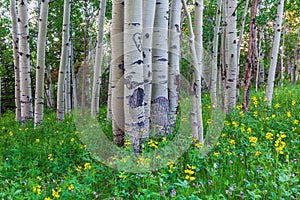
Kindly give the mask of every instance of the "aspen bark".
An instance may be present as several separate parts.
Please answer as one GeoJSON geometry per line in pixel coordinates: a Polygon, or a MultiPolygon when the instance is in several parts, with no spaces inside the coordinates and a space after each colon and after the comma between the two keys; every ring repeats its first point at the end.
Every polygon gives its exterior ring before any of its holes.
{"type": "Polygon", "coordinates": [[[275,33],[274,42],[272,50],[271,60],[268,77],[267,87],[266,92],[266,96],[269,106],[271,106],[272,102],[272,98],[274,87],[274,83],[276,67],[277,66],[278,54],[279,47],[281,34],[282,21],[284,6],[284,0],[278,0],[277,16],[276,23],[275,33]]]}
{"type": "Polygon", "coordinates": [[[139,144],[144,137],[145,129],[144,95],[144,83],[143,68],[142,43],[142,31],[143,27],[142,22],[142,14],[143,6],[142,1],[127,0],[125,1],[124,22],[124,70],[124,103],[125,125],[125,135],[129,136],[131,142],[135,152],[139,152],[139,144]]]}
{"type": "Polygon", "coordinates": [[[264,27],[261,27],[259,38],[260,38],[259,41],[259,59],[258,57],[259,64],[258,62],[259,66],[259,85],[262,89],[264,85],[264,80],[265,78],[264,73],[265,75],[264,64],[265,54],[263,42],[264,40],[264,27]]]}
{"type": "Polygon", "coordinates": [[[65,89],[64,85],[66,66],[67,66],[68,50],[69,42],[70,18],[70,0],[64,0],[64,12],[63,17],[62,38],[62,46],[60,62],[59,73],[57,87],[57,121],[65,120],[64,119],[64,101],[65,89]]]}
{"type": "Polygon", "coordinates": [[[112,21],[111,36],[112,52],[111,71],[112,75],[111,76],[111,98],[112,120],[114,142],[120,146],[122,146],[124,142],[124,110],[124,76],[123,78],[124,72],[124,39],[123,35],[124,27],[124,0],[114,0],[112,7],[112,21]]]}
{"type": "Polygon", "coordinates": [[[280,59],[280,86],[283,87],[284,77],[284,71],[285,73],[284,66],[284,58],[285,54],[284,56],[285,51],[284,50],[285,46],[285,42],[286,26],[286,20],[284,19],[283,25],[282,40],[281,50],[280,59]]]}
{"type": "Polygon", "coordinates": [[[251,71],[253,67],[255,64],[255,58],[254,60],[255,54],[255,49],[256,41],[255,43],[256,25],[257,2],[257,0],[253,0],[251,4],[251,15],[249,27],[250,28],[248,46],[248,53],[246,62],[246,66],[244,80],[243,102],[242,104],[244,113],[245,112],[248,110],[249,102],[250,98],[249,97],[250,88],[251,80],[251,71]]]}
{"type": "Polygon", "coordinates": [[[28,18],[28,4],[27,0],[19,0],[18,3],[18,19],[19,49],[19,55],[20,77],[20,93],[21,99],[20,97],[21,107],[21,123],[25,123],[26,120],[31,119],[33,118],[32,97],[31,85],[30,70],[30,56],[29,41],[28,18]]]}
{"type": "Polygon", "coordinates": [[[93,88],[92,93],[91,114],[94,116],[98,114],[99,112],[99,105],[100,91],[102,74],[101,67],[102,67],[103,53],[103,42],[104,28],[105,16],[106,4],[106,0],[101,0],[98,17],[98,23],[97,42],[96,55],[94,67],[93,88]]]}
{"type": "Polygon", "coordinates": [[[170,108],[170,116],[171,124],[175,126],[176,120],[176,118],[178,110],[178,105],[180,93],[180,47],[181,25],[181,13],[182,5],[181,0],[174,0],[171,2],[170,15],[170,20],[169,25],[170,23],[169,38],[169,51],[168,84],[168,88],[170,108]]]}
{"type": "Polygon", "coordinates": [[[218,0],[217,10],[216,15],[216,20],[214,30],[213,49],[212,67],[211,68],[212,71],[210,88],[210,92],[212,107],[215,108],[217,107],[217,88],[218,70],[218,66],[217,68],[218,62],[218,55],[219,37],[219,33],[221,17],[222,7],[222,0],[218,0]]]}
{"type": "Polygon", "coordinates": [[[196,99],[197,99],[196,103],[197,111],[198,131],[198,136],[196,137],[199,141],[199,142],[203,143],[204,139],[203,132],[203,127],[202,110],[201,83],[201,77],[204,66],[203,53],[203,4],[203,0],[196,0],[195,3],[195,17],[194,21],[195,45],[197,56],[198,65],[197,65],[195,74],[196,78],[195,82],[197,86],[196,93],[196,99]]]}
{"type": "Polygon", "coordinates": [[[15,104],[16,108],[15,112],[16,116],[16,121],[20,121],[21,119],[21,111],[20,92],[20,78],[19,59],[19,46],[18,48],[19,39],[18,30],[17,15],[16,0],[10,0],[10,12],[12,23],[12,28],[11,33],[12,31],[13,47],[14,64],[15,84],[15,104]]]}
{"type": "Polygon", "coordinates": [[[70,43],[68,51],[68,58],[66,71],[65,80],[65,111],[68,116],[71,112],[71,70],[71,52],[72,54],[71,50],[72,46],[71,45],[71,40],[70,43]]]}
{"type": "Polygon", "coordinates": [[[236,107],[236,94],[237,72],[237,44],[236,23],[236,9],[237,5],[236,0],[229,0],[227,6],[227,19],[226,35],[227,39],[228,53],[226,56],[228,59],[228,68],[226,74],[226,78],[225,99],[225,109],[227,113],[229,113],[231,109],[236,107]]]}
{"type": "Polygon", "coordinates": [[[145,138],[148,133],[149,136],[150,122],[151,99],[152,89],[152,54],[153,30],[156,5],[156,0],[146,0],[148,1],[143,1],[143,29],[142,37],[143,59],[143,64],[144,88],[145,92],[144,99],[145,104],[144,108],[145,112],[145,138]]]}
{"type": "Polygon", "coordinates": [[[170,125],[170,116],[168,94],[168,15],[169,9],[168,4],[168,0],[157,0],[156,4],[156,8],[154,24],[153,43],[153,73],[151,105],[151,124],[154,129],[159,133],[167,133],[170,125]]]}
{"type": "MultiPolygon", "coordinates": [[[[192,103],[193,103],[192,108],[191,116],[193,121],[193,125],[192,130],[194,137],[200,141],[202,144],[203,142],[203,135],[201,132],[201,127],[202,123],[202,119],[201,106],[201,75],[200,62],[198,59],[197,50],[195,40],[195,36],[193,28],[192,23],[191,17],[186,4],[185,0],[182,0],[183,7],[187,17],[190,42],[190,46],[192,57],[193,64],[194,68],[193,92],[192,103]],[[201,116],[197,115],[201,114],[201,116]]],[[[199,5],[203,5],[198,3],[198,7],[199,5]]]]}
{"type": "Polygon", "coordinates": [[[50,1],[46,0],[41,2],[41,10],[39,22],[38,42],[37,47],[37,58],[36,77],[36,81],[35,102],[35,109],[34,122],[34,126],[37,126],[42,124],[44,108],[44,85],[45,63],[45,49],[47,37],[46,36],[47,32],[48,12],[49,6],[49,2],[50,1]]]}

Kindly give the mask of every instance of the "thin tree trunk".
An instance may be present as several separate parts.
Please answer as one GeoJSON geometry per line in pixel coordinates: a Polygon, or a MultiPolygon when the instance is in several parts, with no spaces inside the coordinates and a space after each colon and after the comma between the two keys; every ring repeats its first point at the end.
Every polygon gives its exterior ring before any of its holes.
{"type": "Polygon", "coordinates": [[[242,104],[244,113],[245,112],[248,110],[249,102],[249,96],[251,80],[251,71],[253,67],[255,64],[255,57],[254,59],[255,53],[255,48],[256,42],[255,44],[256,25],[257,2],[257,0],[252,0],[251,7],[251,15],[249,27],[250,28],[248,46],[248,53],[246,63],[245,75],[244,80],[243,102],[242,104]]]}
{"type": "Polygon", "coordinates": [[[38,43],[37,46],[37,58],[36,77],[36,81],[35,102],[35,109],[34,122],[34,126],[42,125],[44,106],[44,85],[45,63],[45,49],[46,43],[47,25],[48,19],[49,1],[47,0],[43,0],[45,1],[42,1],[40,17],[39,22],[38,43]]]}
{"type": "MultiPolygon", "coordinates": [[[[84,59],[82,69],[82,86],[81,91],[82,89],[81,96],[81,114],[84,115],[85,111],[85,106],[86,102],[85,101],[88,96],[86,93],[88,91],[86,87],[87,77],[86,71],[87,67],[87,54],[88,56],[87,47],[87,35],[89,22],[88,21],[87,13],[86,12],[85,20],[84,37],[84,59]]],[[[87,12],[87,11],[88,10],[84,11],[87,12]]]]}
{"type": "Polygon", "coordinates": [[[108,91],[107,106],[107,117],[108,121],[110,119],[112,119],[112,114],[111,101],[112,93],[111,89],[112,91],[111,85],[112,75],[112,71],[110,67],[109,74],[109,78],[108,87],[108,91]]]}
{"type": "Polygon", "coordinates": [[[276,69],[278,56],[278,52],[280,41],[281,33],[282,21],[284,6],[284,0],[278,0],[278,6],[277,13],[276,26],[275,33],[274,44],[272,50],[271,60],[270,67],[269,71],[268,78],[266,93],[266,97],[268,101],[269,106],[271,106],[272,102],[272,98],[274,87],[274,82],[276,69]]]}
{"type": "Polygon", "coordinates": [[[198,63],[196,70],[196,78],[197,90],[196,94],[197,100],[197,106],[196,104],[197,110],[198,131],[198,136],[196,137],[199,141],[199,142],[203,143],[204,139],[203,132],[203,127],[202,110],[201,85],[201,77],[204,66],[203,53],[203,9],[204,5],[203,4],[203,0],[196,0],[195,3],[195,17],[194,21],[195,39],[195,46],[197,55],[198,63]]]}
{"type": "Polygon", "coordinates": [[[236,89],[237,75],[237,46],[236,25],[236,21],[237,9],[236,11],[237,5],[236,0],[230,0],[229,2],[228,0],[227,11],[227,18],[228,16],[227,24],[226,33],[228,49],[228,54],[226,55],[228,58],[228,69],[226,73],[226,82],[225,97],[226,95],[225,102],[225,109],[228,114],[231,110],[231,109],[236,107],[236,93],[237,87],[236,89]]]}
{"type": "Polygon", "coordinates": [[[284,16],[283,28],[282,37],[281,53],[280,58],[280,86],[283,87],[284,77],[284,71],[285,73],[284,64],[284,55],[285,57],[284,53],[285,43],[286,25],[286,21],[284,16]]]}
{"type": "Polygon", "coordinates": [[[170,24],[169,41],[169,63],[168,72],[169,74],[168,87],[170,107],[170,112],[171,124],[175,126],[178,109],[178,105],[180,93],[180,47],[181,25],[181,14],[182,4],[180,0],[174,0],[171,2],[170,15],[170,19],[169,26],[170,24]]]}
{"type": "Polygon", "coordinates": [[[72,47],[70,43],[68,53],[68,59],[66,72],[65,83],[65,92],[66,90],[65,99],[65,107],[66,113],[68,116],[71,112],[71,70],[71,52],[72,54],[71,49],[72,47]]]}
{"type": "Polygon", "coordinates": [[[71,40],[70,42],[70,52],[71,50],[70,54],[71,56],[70,60],[71,70],[72,88],[72,109],[76,110],[78,106],[77,95],[77,81],[75,72],[74,63],[74,59],[73,44],[71,40]]]}
{"type": "Polygon", "coordinates": [[[98,114],[99,112],[99,106],[100,92],[102,73],[101,69],[103,57],[103,42],[104,26],[105,16],[106,4],[106,0],[101,0],[98,17],[98,25],[97,42],[96,55],[94,69],[93,86],[92,97],[91,110],[91,114],[94,116],[98,114]]]}
{"type": "Polygon", "coordinates": [[[68,46],[70,45],[69,41],[70,21],[70,1],[68,0],[64,0],[64,14],[63,18],[62,39],[62,46],[60,63],[58,81],[57,86],[58,84],[57,93],[57,121],[65,120],[64,119],[64,101],[65,89],[64,85],[66,66],[67,66],[68,50],[68,46]]]}
{"type": "Polygon", "coordinates": [[[28,10],[28,5],[27,0],[19,0],[18,9],[18,19],[19,49],[19,53],[20,79],[21,111],[21,123],[25,123],[26,120],[31,119],[33,118],[32,97],[31,85],[30,68],[30,55],[29,43],[28,10]]]}
{"type": "Polygon", "coordinates": [[[12,23],[12,28],[13,48],[14,64],[15,84],[15,101],[16,111],[15,109],[16,117],[16,121],[20,121],[21,119],[21,111],[20,92],[20,78],[19,59],[19,50],[18,45],[19,41],[18,28],[17,17],[16,0],[10,0],[10,11],[12,23]]]}
{"type": "Polygon", "coordinates": [[[111,71],[112,75],[111,76],[111,101],[112,117],[112,121],[114,141],[117,145],[122,146],[124,142],[124,82],[124,76],[123,78],[124,70],[124,39],[123,35],[124,27],[124,0],[114,0],[112,7],[112,21],[111,36],[112,52],[111,71]]]}
{"type": "Polygon", "coordinates": [[[293,59],[294,61],[292,69],[293,74],[292,78],[293,76],[292,84],[296,85],[298,78],[296,77],[298,77],[300,72],[300,68],[298,69],[298,73],[297,72],[298,58],[299,50],[299,46],[300,32],[300,28],[298,28],[298,34],[295,47],[294,50],[294,59],[293,59]],[[298,76],[296,75],[298,74],[298,76]]]}
{"type": "Polygon", "coordinates": [[[46,78],[45,93],[47,101],[47,107],[53,109],[54,104],[53,95],[52,79],[51,75],[51,71],[50,66],[45,66],[46,68],[46,78]]]}
{"type": "Polygon", "coordinates": [[[143,60],[144,68],[143,73],[144,79],[144,87],[145,91],[144,100],[145,104],[144,108],[145,112],[145,137],[149,137],[150,121],[151,100],[152,86],[152,53],[153,31],[155,12],[156,4],[156,0],[146,0],[148,1],[143,1],[143,33],[142,37],[143,51],[143,60]]]}
{"type": "Polygon", "coordinates": [[[211,83],[210,86],[210,92],[212,107],[215,108],[217,107],[217,85],[218,73],[218,69],[217,64],[218,66],[218,57],[219,33],[221,17],[222,7],[222,0],[218,0],[217,10],[216,15],[216,20],[214,30],[213,49],[212,69],[211,83]]]}
{"type": "MultiPolygon", "coordinates": [[[[189,38],[193,64],[194,68],[193,97],[192,104],[193,102],[192,108],[191,117],[192,115],[193,125],[192,129],[194,137],[203,143],[203,135],[201,135],[201,130],[199,127],[203,123],[200,120],[202,119],[202,115],[201,117],[198,116],[201,111],[201,108],[199,110],[199,106],[201,107],[201,75],[200,62],[198,59],[197,51],[195,41],[195,37],[193,29],[191,17],[186,4],[185,0],[182,0],[183,7],[187,17],[189,34],[190,38],[189,38]]],[[[199,6],[203,5],[198,2],[198,6],[199,6]]],[[[200,58],[201,60],[201,55],[200,58]]]]}
{"type": "Polygon", "coordinates": [[[157,0],[156,4],[156,8],[154,24],[153,43],[153,75],[151,105],[151,119],[152,127],[155,128],[157,133],[167,133],[170,125],[170,116],[168,94],[168,15],[169,9],[168,4],[168,0],[157,0]]]}
{"type": "Polygon", "coordinates": [[[264,36],[264,27],[261,27],[260,33],[259,46],[259,60],[258,58],[259,64],[259,85],[262,89],[264,85],[264,77],[265,79],[264,73],[265,75],[264,66],[265,52],[263,42],[265,37],[264,36]]]}
{"type": "Polygon", "coordinates": [[[240,54],[241,44],[243,41],[244,32],[245,22],[248,11],[249,4],[249,0],[246,0],[244,9],[243,14],[240,25],[241,25],[239,38],[237,46],[237,80],[236,101],[238,102],[240,98],[240,82],[241,84],[240,77],[240,54]]]}

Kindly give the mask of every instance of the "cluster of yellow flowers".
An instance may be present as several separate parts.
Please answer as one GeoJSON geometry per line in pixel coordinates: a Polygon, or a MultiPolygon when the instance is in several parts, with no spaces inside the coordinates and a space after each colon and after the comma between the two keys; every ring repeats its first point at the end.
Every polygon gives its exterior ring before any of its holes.
{"type": "Polygon", "coordinates": [[[60,198],[59,192],[60,193],[61,192],[61,188],[56,189],[58,190],[52,189],[52,196],[55,198],[60,198]]]}
{"type": "Polygon", "coordinates": [[[169,165],[169,170],[167,170],[171,173],[173,173],[173,169],[177,168],[175,166],[175,162],[170,160],[171,161],[167,162],[168,167],[169,165]]]}
{"type": "Polygon", "coordinates": [[[258,100],[256,96],[254,96],[250,99],[252,100],[255,107],[257,107],[258,103],[258,100]]]}
{"type": "Polygon", "coordinates": [[[41,186],[39,185],[33,187],[33,192],[36,192],[39,196],[41,193],[41,186]]]}
{"type": "Polygon", "coordinates": [[[255,146],[258,140],[258,138],[253,136],[251,136],[250,135],[249,140],[251,144],[251,146],[255,146]]]}
{"type": "Polygon", "coordinates": [[[283,132],[280,132],[280,136],[279,134],[275,135],[278,137],[276,141],[275,142],[276,151],[277,151],[281,154],[283,154],[283,149],[285,148],[286,144],[287,143],[281,140],[287,137],[286,136],[283,132]]]}
{"type": "MultiPolygon", "coordinates": [[[[86,170],[91,169],[91,164],[89,163],[85,163],[83,167],[85,167],[82,169],[86,170]]],[[[80,172],[82,168],[82,166],[78,166],[76,169],[77,172],[80,172]]]]}
{"type": "Polygon", "coordinates": [[[265,137],[267,137],[265,138],[272,141],[273,139],[273,134],[271,132],[267,132],[265,137]]]}
{"type": "Polygon", "coordinates": [[[68,188],[68,190],[73,190],[75,188],[73,184],[71,184],[68,188]]]}
{"type": "Polygon", "coordinates": [[[150,140],[148,143],[150,146],[150,147],[154,147],[156,150],[158,148],[157,144],[158,146],[158,142],[151,139],[150,140]]]}
{"type": "Polygon", "coordinates": [[[192,181],[196,180],[195,179],[195,177],[193,176],[195,172],[194,170],[197,168],[195,166],[191,166],[188,164],[187,163],[187,167],[184,171],[185,175],[186,173],[185,179],[192,181]]]}
{"type": "Polygon", "coordinates": [[[124,147],[127,151],[129,149],[131,144],[130,140],[125,140],[124,145],[124,147]]]}
{"type": "Polygon", "coordinates": [[[53,161],[54,160],[52,154],[49,154],[48,156],[48,160],[53,161]]]}

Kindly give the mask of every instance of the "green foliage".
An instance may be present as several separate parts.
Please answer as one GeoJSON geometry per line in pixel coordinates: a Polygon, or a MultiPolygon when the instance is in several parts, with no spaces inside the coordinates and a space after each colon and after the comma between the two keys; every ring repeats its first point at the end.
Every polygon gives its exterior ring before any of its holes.
{"type": "MultiPolygon", "coordinates": [[[[156,171],[139,174],[132,174],[112,169],[96,161],[89,153],[79,139],[78,134],[72,121],[72,117],[68,116],[65,121],[56,123],[54,112],[47,112],[43,125],[34,130],[31,122],[22,127],[12,120],[14,114],[10,112],[1,117],[0,126],[0,199],[99,199],[111,198],[134,199],[272,199],[287,199],[299,197],[299,161],[300,143],[299,139],[300,103],[300,88],[298,86],[275,90],[273,103],[274,107],[267,107],[263,92],[251,94],[251,103],[249,112],[242,114],[240,105],[226,119],[224,128],[218,143],[207,156],[201,157],[198,152],[202,145],[196,142],[192,144],[187,152],[177,160],[170,160],[167,167],[156,171]]],[[[154,151],[163,146],[165,142],[170,142],[170,138],[145,142],[145,151],[154,151]]],[[[210,122],[208,114],[211,108],[208,95],[203,95],[204,122],[205,126],[210,122]]],[[[105,121],[105,106],[100,111],[99,119],[101,127],[111,136],[111,125],[105,121]]]]}

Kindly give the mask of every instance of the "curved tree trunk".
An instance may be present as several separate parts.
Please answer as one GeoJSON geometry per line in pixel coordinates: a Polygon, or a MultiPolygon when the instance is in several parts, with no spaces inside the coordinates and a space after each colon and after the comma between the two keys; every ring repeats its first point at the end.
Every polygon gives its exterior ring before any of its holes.
{"type": "Polygon", "coordinates": [[[222,0],[218,0],[217,10],[216,15],[216,21],[214,29],[213,49],[212,70],[211,82],[210,87],[210,92],[212,107],[215,108],[217,107],[217,88],[218,70],[218,66],[217,68],[218,62],[218,49],[219,41],[218,43],[219,35],[220,23],[221,19],[222,5],[222,0]]]}
{"type": "Polygon", "coordinates": [[[35,126],[40,125],[42,124],[44,107],[44,85],[45,63],[45,54],[46,38],[47,30],[48,14],[49,2],[50,1],[46,0],[41,2],[41,10],[39,22],[38,42],[37,47],[37,58],[36,77],[36,81],[35,102],[35,107],[34,124],[35,126]]]}
{"type": "Polygon", "coordinates": [[[64,119],[64,100],[65,90],[64,86],[65,74],[67,64],[68,52],[69,41],[70,19],[70,1],[68,0],[64,0],[64,14],[63,18],[62,39],[62,47],[60,63],[58,81],[57,86],[58,84],[57,93],[57,121],[65,120],[64,119]]]}
{"type": "Polygon", "coordinates": [[[96,55],[94,68],[93,87],[92,94],[91,113],[94,116],[98,114],[99,112],[99,105],[100,91],[102,74],[101,69],[103,57],[103,44],[104,24],[105,18],[106,4],[106,0],[101,0],[100,6],[99,8],[98,23],[97,42],[96,55]]]}
{"type": "Polygon", "coordinates": [[[153,35],[153,31],[155,12],[156,4],[156,0],[146,0],[148,1],[143,1],[143,36],[142,34],[143,57],[144,71],[143,69],[145,95],[144,96],[144,100],[145,104],[144,108],[145,112],[145,137],[149,137],[150,115],[151,104],[152,82],[152,49],[153,35]]]}
{"type": "Polygon", "coordinates": [[[112,7],[112,17],[111,40],[112,50],[111,73],[111,98],[112,120],[114,142],[120,146],[122,146],[124,142],[124,137],[123,139],[124,133],[124,76],[123,78],[124,70],[124,40],[123,36],[124,24],[124,0],[114,0],[112,7]]]}
{"type": "Polygon", "coordinates": [[[25,123],[26,120],[31,119],[33,118],[32,97],[31,85],[30,70],[30,56],[29,41],[28,18],[28,5],[27,0],[19,0],[18,3],[18,21],[19,47],[19,51],[20,79],[20,83],[21,105],[21,123],[25,123]]]}
{"type": "Polygon", "coordinates": [[[168,15],[169,9],[168,4],[168,0],[157,0],[156,5],[155,18],[154,22],[153,45],[153,71],[152,87],[151,102],[151,126],[155,129],[157,133],[167,133],[170,123],[169,111],[168,88],[168,15]]]}
{"type": "Polygon", "coordinates": [[[17,17],[16,0],[10,0],[10,11],[12,22],[12,28],[13,48],[14,64],[15,84],[15,101],[16,111],[15,109],[16,116],[16,120],[19,121],[21,120],[21,111],[20,92],[20,78],[19,59],[19,52],[18,44],[19,40],[18,29],[17,17]]]}
{"type": "Polygon", "coordinates": [[[284,0],[278,0],[278,5],[277,14],[276,25],[274,42],[272,50],[271,61],[269,70],[267,86],[266,93],[266,97],[268,101],[269,106],[271,106],[272,102],[272,98],[274,87],[274,82],[276,69],[278,57],[278,53],[280,41],[281,33],[282,21],[284,6],[284,0]]]}
{"type": "Polygon", "coordinates": [[[180,93],[180,47],[181,25],[181,14],[182,4],[180,0],[173,0],[171,4],[170,13],[170,19],[169,26],[170,24],[169,37],[169,61],[168,76],[169,80],[168,81],[170,109],[171,124],[175,126],[178,109],[178,105],[180,93]]]}

